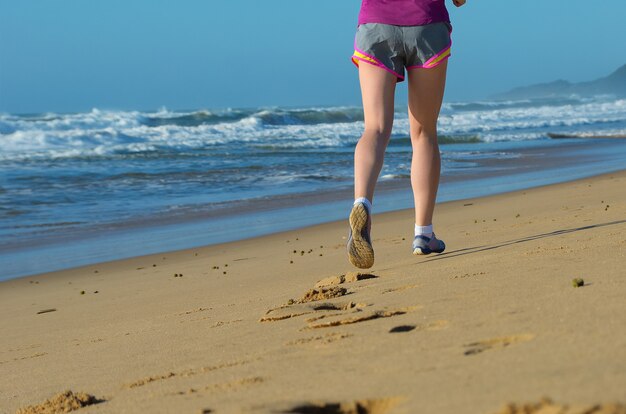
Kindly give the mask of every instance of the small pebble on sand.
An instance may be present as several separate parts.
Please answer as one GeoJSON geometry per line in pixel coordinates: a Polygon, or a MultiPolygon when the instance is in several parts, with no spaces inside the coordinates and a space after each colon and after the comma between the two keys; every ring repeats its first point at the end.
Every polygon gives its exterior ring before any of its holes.
{"type": "Polygon", "coordinates": [[[574,287],[580,287],[584,286],[584,280],[581,278],[574,278],[572,281],[573,288],[574,287]]]}

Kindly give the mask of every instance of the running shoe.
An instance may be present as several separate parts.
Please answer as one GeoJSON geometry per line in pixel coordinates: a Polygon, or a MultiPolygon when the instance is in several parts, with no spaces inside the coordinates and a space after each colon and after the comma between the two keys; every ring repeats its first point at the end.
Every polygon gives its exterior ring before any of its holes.
{"type": "Polygon", "coordinates": [[[442,253],[445,249],[445,243],[441,240],[437,239],[434,233],[429,239],[429,237],[422,235],[415,236],[412,247],[413,247],[413,255],[427,255],[431,253],[442,253]]]}
{"type": "Polygon", "coordinates": [[[372,267],[374,263],[374,253],[370,237],[371,221],[370,213],[364,203],[355,203],[352,209],[349,218],[350,230],[347,245],[348,258],[351,263],[358,268],[365,269],[372,267]]]}

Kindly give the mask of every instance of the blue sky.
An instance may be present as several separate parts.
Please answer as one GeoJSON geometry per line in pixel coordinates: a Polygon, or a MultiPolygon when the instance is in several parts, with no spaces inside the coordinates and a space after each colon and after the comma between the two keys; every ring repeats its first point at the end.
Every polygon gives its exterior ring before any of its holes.
{"type": "MultiPolygon", "coordinates": [[[[64,112],[88,110],[92,108],[149,110],[164,107],[175,109],[269,106],[355,105],[360,103],[357,72],[349,61],[360,0],[328,0],[306,1],[282,0],[168,0],[111,0],[104,2],[77,0],[0,0],[0,112],[24,113],[49,111],[64,112]]],[[[476,99],[517,86],[560,79],[575,81],[589,80],[606,75],[626,62],[624,22],[626,2],[614,0],[571,0],[567,2],[539,0],[508,1],[496,0],[471,0],[459,10],[447,0],[454,28],[446,101],[476,99]]],[[[398,103],[406,102],[405,89],[399,88],[398,103]]]]}

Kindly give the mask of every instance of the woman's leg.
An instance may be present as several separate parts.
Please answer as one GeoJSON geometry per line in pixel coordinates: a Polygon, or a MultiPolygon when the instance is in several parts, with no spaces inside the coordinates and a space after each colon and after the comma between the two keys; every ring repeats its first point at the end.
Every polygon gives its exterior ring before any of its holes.
{"type": "Polygon", "coordinates": [[[359,72],[362,94],[365,124],[365,130],[355,149],[355,202],[349,216],[350,231],[347,245],[348,259],[354,266],[365,269],[371,267],[374,263],[374,252],[370,237],[371,219],[371,202],[373,198],[376,182],[383,165],[384,155],[391,133],[394,113],[394,96],[396,81],[396,77],[381,68],[362,62],[359,66],[359,72]]]}
{"type": "Polygon", "coordinates": [[[355,150],[354,163],[355,184],[354,189],[355,200],[365,196],[371,203],[374,193],[375,185],[383,165],[384,155],[391,133],[394,114],[394,96],[397,79],[394,75],[378,67],[367,63],[361,62],[359,66],[359,74],[364,112],[365,128],[362,136],[358,142],[355,150]]]}
{"type": "Polygon", "coordinates": [[[446,76],[447,60],[435,67],[427,69],[413,69],[408,71],[409,103],[408,107],[411,139],[413,151],[411,169],[411,182],[414,196],[415,210],[415,222],[417,226],[431,226],[440,175],[440,155],[437,140],[437,122],[444,93],[446,76]]]}

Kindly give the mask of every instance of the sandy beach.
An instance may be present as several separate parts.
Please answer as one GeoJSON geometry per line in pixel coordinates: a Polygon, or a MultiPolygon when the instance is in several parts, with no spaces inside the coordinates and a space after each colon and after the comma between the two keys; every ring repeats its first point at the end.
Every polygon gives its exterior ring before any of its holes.
{"type": "Polygon", "coordinates": [[[376,264],[368,272],[355,273],[345,258],[346,222],[335,222],[238,242],[136,258],[0,282],[0,413],[45,412],[44,408],[66,403],[83,404],[70,394],[38,407],[33,407],[67,390],[94,396],[80,412],[91,413],[451,413],[625,413],[626,393],[626,171],[578,181],[494,196],[439,204],[436,213],[436,232],[449,246],[445,254],[422,257],[411,256],[412,210],[373,215],[376,264]],[[585,280],[582,287],[573,287],[575,277],[585,280]]]}

